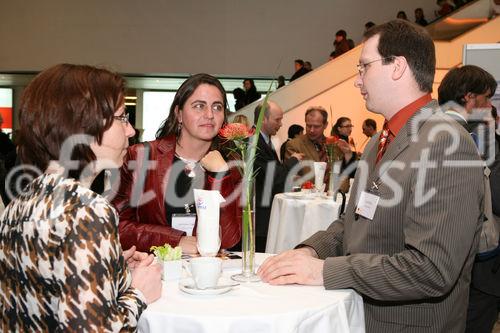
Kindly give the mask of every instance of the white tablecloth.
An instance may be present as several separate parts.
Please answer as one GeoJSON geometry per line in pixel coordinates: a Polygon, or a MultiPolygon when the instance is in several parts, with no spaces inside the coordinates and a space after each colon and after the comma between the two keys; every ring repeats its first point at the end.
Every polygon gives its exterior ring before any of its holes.
{"type": "MultiPolygon", "coordinates": [[[[242,284],[225,294],[214,296],[203,296],[186,294],[179,290],[177,282],[164,282],[161,299],[149,305],[139,320],[139,332],[206,333],[224,333],[295,332],[313,333],[336,332],[364,332],[364,311],[362,298],[353,290],[343,290],[327,291],[322,287],[293,285],[287,286],[272,286],[262,282],[242,284]]],[[[224,269],[224,276],[227,277],[240,271],[241,260],[229,260],[230,268],[224,269]]],[[[257,254],[257,262],[261,263],[266,256],[265,254],[257,254]]]]}
{"type": "Polygon", "coordinates": [[[266,248],[266,253],[277,253],[294,248],[298,244],[314,234],[318,231],[327,229],[332,222],[338,218],[340,212],[341,202],[340,195],[337,201],[320,197],[308,200],[304,199],[289,198],[285,193],[275,195],[273,200],[270,217],[266,248]]]}

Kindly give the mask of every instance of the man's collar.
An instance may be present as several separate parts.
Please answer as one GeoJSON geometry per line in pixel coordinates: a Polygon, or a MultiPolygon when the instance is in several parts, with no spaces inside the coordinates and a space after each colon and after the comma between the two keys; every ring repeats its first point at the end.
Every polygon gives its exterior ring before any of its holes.
{"type": "Polygon", "coordinates": [[[463,120],[464,123],[468,123],[468,122],[465,116],[461,113],[450,109],[451,110],[446,110],[445,113],[452,116],[452,117],[456,117],[462,120],[463,120]]]}
{"type": "Polygon", "coordinates": [[[399,111],[388,121],[387,125],[392,135],[397,136],[397,135],[401,129],[412,115],[427,104],[432,100],[431,94],[427,94],[412,102],[403,108],[399,111]]]}
{"type": "Polygon", "coordinates": [[[324,134],[319,138],[316,140],[311,140],[307,135],[306,133],[306,135],[307,139],[313,143],[314,144],[323,144],[325,142],[326,138],[324,135],[324,134]]]}
{"type": "Polygon", "coordinates": [[[260,133],[266,143],[269,144],[270,138],[270,136],[269,136],[263,132],[261,131],[260,133]]]}

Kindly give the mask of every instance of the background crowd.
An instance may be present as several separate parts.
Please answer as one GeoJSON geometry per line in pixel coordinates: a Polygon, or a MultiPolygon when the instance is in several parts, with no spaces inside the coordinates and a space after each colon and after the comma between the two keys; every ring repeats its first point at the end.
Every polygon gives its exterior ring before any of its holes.
{"type": "MultiPolygon", "coordinates": [[[[256,251],[265,252],[271,202],[274,196],[315,177],[310,165],[314,162],[328,162],[331,169],[338,164],[341,176],[334,191],[369,194],[388,201],[392,192],[385,175],[401,187],[400,200],[396,205],[380,205],[369,215],[367,202],[350,200],[345,213],[325,231],[320,231],[291,250],[267,259],[258,271],[263,281],[272,284],[299,284],[322,285],[327,289],[353,288],[364,297],[367,331],[474,331],[490,330],[498,315],[500,250],[478,259],[477,255],[481,226],[484,221],[485,181],[483,163],[480,167],[426,168],[427,175],[437,194],[426,200],[417,197],[419,183],[412,165],[421,162],[422,152],[428,152],[435,161],[478,162],[492,158],[479,149],[488,145],[498,151],[498,136],[492,135],[490,141],[481,142],[480,129],[498,117],[490,101],[498,85],[489,73],[473,65],[451,70],[442,81],[437,102],[430,97],[435,69],[434,42],[421,27],[407,22],[403,11],[396,20],[367,28],[355,84],[366,97],[367,109],[386,118],[382,130],[371,117],[355,125],[346,114],[333,119],[322,105],[309,105],[304,113],[305,127],[295,124],[288,128],[288,140],[277,148],[272,140],[282,125],[284,110],[275,100],[256,106],[253,124],[242,115],[233,119],[251,129],[261,111],[263,115],[256,157],[256,251]],[[367,139],[357,146],[351,136],[353,126],[361,126],[367,139]],[[445,134],[430,138],[434,128],[443,124],[453,129],[455,136],[445,134]],[[410,143],[412,124],[419,119],[418,140],[410,143]],[[360,165],[367,166],[368,185],[362,183],[360,165]],[[447,154],[452,139],[460,140],[457,150],[447,154]],[[472,116],[477,108],[488,110],[480,119],[472,116]],[[326,144],[333,142],[333,155],[329,157],[326,144]],[[385,91],[393,91],[394,98],[386,98],[385,91]],[[331,133],[325,133],[329,123],[333,125],[331,133]],[[396,163],[397,174],[388,167],[396,163]],[[288,181],[293,170],[297,171],[292,181],[288,181]]],[[[220,209],[221,249],[238,249],[241,238],[241,212],[238,189],[242,176],[230,165],[232,154],[217,133],[228,121],[228,104],[223,86],[215,76],[201,73],[190,76],[177,90],[167,118],[159,127],[155,140],[129,146],[129,139],[135,135],[124,106],[124,80],[120,75],[106,70],[84,65],[59,64],[40,73],[25,89],[20,107],[18,165],[24,165],[23,174],[31,177],[23,191],[13,198],[0,217],[1,328],[41,331],[77,329],[133,330],[146,306],[161,296],[161,268],[148,253],[152,245],[180,245],[185,254],[197,254],[196,218],[188,230],[178,227],[176,215],[189,213],[194,207],[193,189],[219,190],[226,201],[220,209]],[[114,170],[109,192],[95,183],[110,170],[114,170]]],[[[243,88],[233,90],[239,108],[261,99],[252,79],[244,79],[243,88]]],[[[336,32],[333,58],[355,47],[345,31],[336,32]]],[[[297,58],[291,82],[312,70],[312,64],[297,58]]],[[[493,191],[499,191],[498,161],[493,156],[492,175],[487,181],[493,191]]],[[[491,192],[493,214],[500,215],[500,193],[491,192]]],[[[452,5],[440,0],[440,15],[446,15],[452,5]]],[[[414,18],[421,26],[426,20],[418,7],[414,18]]],[[[4,157],[14,150],[6,146],[4,157]]]]}

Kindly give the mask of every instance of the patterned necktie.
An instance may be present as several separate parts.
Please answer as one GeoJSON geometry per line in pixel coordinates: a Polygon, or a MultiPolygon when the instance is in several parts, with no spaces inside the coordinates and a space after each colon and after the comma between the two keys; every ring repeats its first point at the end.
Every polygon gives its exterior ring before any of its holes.
{"type": "Polygon", "coordinates": [[[382,131],[379,138],[379,142],[376,160],[377,164],[381,159],[385,152],[387,148],[387,147],[392,140],[393,136],[388,127],[388,122],[386,121],[385,120],[384,125],[382,131]]]}
{"type": "Polygon", "coordinates": [[[313,142],[315,148],[318,153],[319,159],[319,161],[324,162],[328,161],[327,160],[327,154],[323,144],[322,144],[318,142],[313,142]]]}

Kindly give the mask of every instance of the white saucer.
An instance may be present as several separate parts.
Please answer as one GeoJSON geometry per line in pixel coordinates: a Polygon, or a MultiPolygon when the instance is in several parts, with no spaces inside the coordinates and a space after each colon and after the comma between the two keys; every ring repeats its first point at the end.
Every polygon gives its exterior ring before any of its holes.
{"type": "Polygon", "coordinates": [[[315,193],[311,193],[293,192],[285,192],[284,195],[289,198],[298,199],[303,199],[308,200],[315,199],[313,198],[317,195],[315,193]]]}
{"type": "Polygon", "coordinates": [[[232,290],[236,286],[230,286],[234,284],[234,281],[223,278],[219,279],[218,285],[221,286],[227,285],[227,287],[220,288],[216,289],[206,288],[208,289],[199,289],[196,287],[192,278],[187,278],[179,281],[179,289],[184,292],[193,295],[217,295],[224,294],[232,290]]]}

